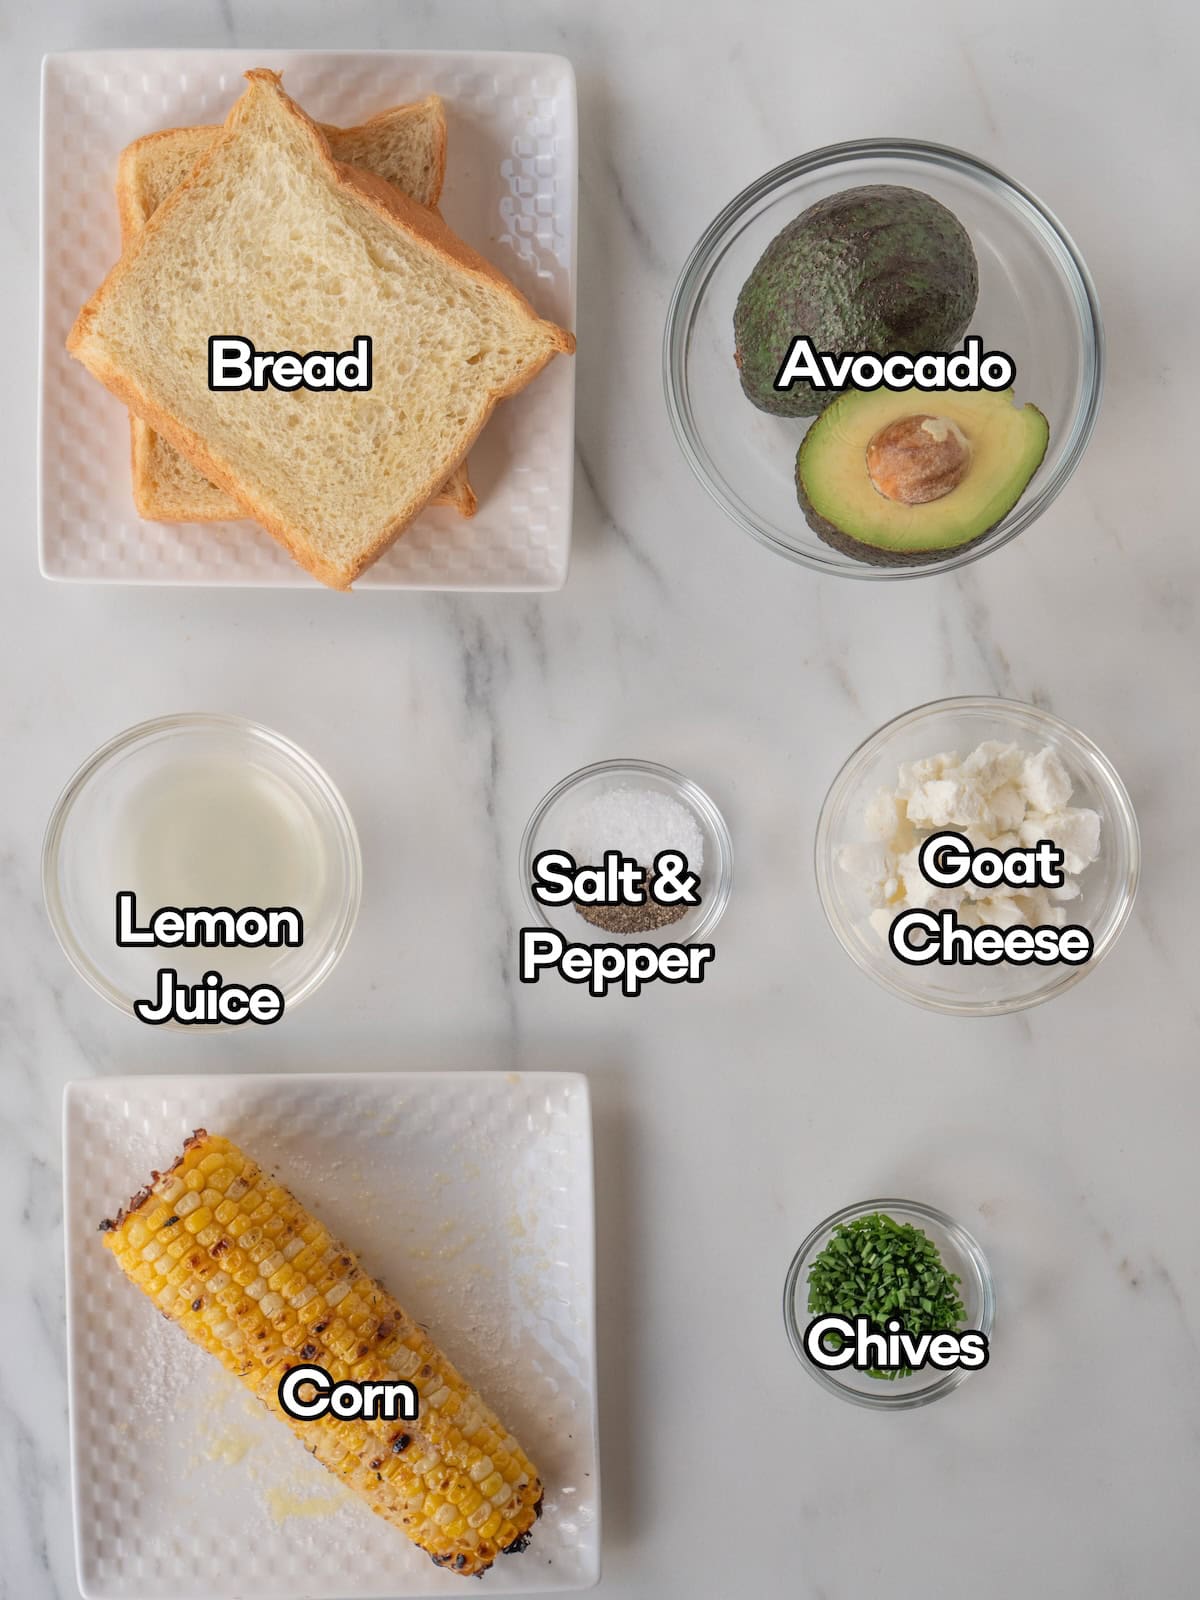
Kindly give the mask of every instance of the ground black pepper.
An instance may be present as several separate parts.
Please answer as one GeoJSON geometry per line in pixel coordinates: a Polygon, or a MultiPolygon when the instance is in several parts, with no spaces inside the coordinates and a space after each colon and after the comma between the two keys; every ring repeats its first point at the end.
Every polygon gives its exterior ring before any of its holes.
{"type": "MultiPolygon", "coordinates": [[[[689,908],[684,904],[662,905],[650,898],[648,888],[645,903],[634,905],[586,905],[575,901],[576,910],[587,922],[608,932],[621,933],[640,933],[668,926],[682,919],[689,908]]],[[[646,882],[646,870],[642,868],[642,884],[646,882]]]]}

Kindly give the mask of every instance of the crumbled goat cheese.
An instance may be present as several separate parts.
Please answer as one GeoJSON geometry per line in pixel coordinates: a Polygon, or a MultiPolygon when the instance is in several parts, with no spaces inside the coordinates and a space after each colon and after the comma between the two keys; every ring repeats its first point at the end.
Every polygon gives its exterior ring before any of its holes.
{"type": "Polygon", "coordinates": [[[1081,895],[1075,877],[1099,857],[1101,819],[1095,811],[1069,806],[1074,785],[1059,756],[1049,745],[1031,754],[1016,745],[986,740],[961,761],[956,752],[944,752],[899,766],[895,791],[879,789],[868,802],[864,819],[867,842],[845,845],[838,853],[838,865],[860,886],[873,909],[869,921],[885,939],[894,916],[907,909],[954,910],[960,922],[969,926],[1064,925],[1068,919],[1064,906],[1081,895]],[[919,851],[926,837],[945,828],[960,832],[977,848],[1009,849],[1033,846],[1047,838],[1063,851],[1065,882],[1058,888],[1017,888],[1002,884],[984,888],[971,884],[944,886],[932,885],[919,870],[919,851]]]}

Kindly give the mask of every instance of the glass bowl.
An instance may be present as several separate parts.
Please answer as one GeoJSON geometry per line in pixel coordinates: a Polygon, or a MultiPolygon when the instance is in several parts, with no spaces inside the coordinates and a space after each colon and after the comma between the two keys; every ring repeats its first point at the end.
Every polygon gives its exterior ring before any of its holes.
{"type": "Polygon", "coordinates": [[[898,1222],[917,1226],[933,1241],[947,1270],[960,1278],[959,1292],[965,1311],[964,1327],[982,1332],[990,1341],[994,1320],[995,1302],[993,1282],[985,1255],[976,1240],[946,1213],[918,1202],[894,1199],[874,1199],[843,1208],[820,1223],[801,1244],[788,1268],[783,1297],[784,1321],[790,1343],[802,1366],[821,1386],[850,1403],[876,1409],[905,1410],[929,1404],[959,1387],[972,1372],[961,1367],[944,1372],[930,1367],[896,1379],[879,1379],[851,1368],[832,1370],[816,1366],[803,1351],[803,1334],[811,1319],[808,1311],[807,1280],[811,1264],[827,1244],[836,1227],[872,1213],[883,1212],[898,1222]]]}
{"type": "MultiPolygon", "coordinates": [[[[591,764],[569,775],[551,790],[536,807],[525,830],[520,847],[520,870],[527,904],[536,922],[574,940],[628,939],[656,944],[697,942],[710,935],[724,911],[731,892],[733,865],[732,841],[722,815],[710,797],[694,782],[664,765],[631,759],[617,759],[591,764]],[[544,849],[565,849],[572,813],[582,804],[604,791],[623,785],[645,788],[670,796],[690,810],[703,837],[704,857],[700,875],[701,904],[665,927],[627,935],[606,932],[585,921],[572,904],[546,907],[533,898],[533,862],[544,849]]],[[[578,866],[599,864],[578,862],[578,866]]]]}
{"type": "Polygon", "coordinates": [[[1032,194],[990,166],[954,149],[916,141],[871,139],[825,147],[785,163],[756,181],[730,202],[702,236],[683,269],[669,308],[664,341],[664,379],[671,422],[686,459],[708,492],[738,525],[777,553],[821,571],[861,579],[913,578],[961,567],[998,548],[1036,520],[1059,494],[1084,453],[1098,413],[1102,386],[1103,335],[1096,293],[1082,258],[1057,219],[1032,194]],[[827,546],[808,526],[797,502],[794,477],[796,451],[810,419],[774,417],[758,410],[742,392],[733,356],[733,312],[740,289],[764,250],[781,229],[818,199],[848,187],[883,183],[920,188],[952,209],[971,237],[979,263],[979,298],[970,331],[1016,360],[1016,402],[1033,401],[1049,420],[1050,438],[1046,456],[1020,501],[986,537],[940,559],[909,566],[874,566],[827,546]]]}
{"type": "MultiPolygon", "coordinates": [[[[271,983],[282,991],[288,1011],[314,991],[334,967],[346,946],[356,920],[361,892],[361,859],[355,827],[341,794],[318,764],[284,736],[240,718],[196,713],[163,717],[129,728],[96,751],[73,776],[54,806],[43,845],[43,893],[53,931],[73,967],[110,1003],[132,1016],[134,1001],[155,997],[159,968],[174,968],[181,983],[193,983],[213,969],[228,983],[271,983]],[[293,905],[303,916],[303,942],[298,948],[118,948],[115,938],[115,896],[119,890],[134,890],[139,925],[163,904],[221,906],[293,905]]],[[[207,1031],[222,1024],[187,1024],[189,1031],[207,1031]]]]}
{"type": "Polygon", "coordinates": [[[936,1011],[961,1015],[996,1015],[1035,1006],[1068,989],[1094,969],[1115,944],[1131,913],[1139,875],[1139,834],[1131,802],[1117,771],[1094,743],[1062,720],[1032,705],[1000,699],[963,697],[938,701],[915,708],[883,726],[853,752],[832,783],[817,823],[815,865],[819,896],[827,918],[844,949],[864,972],[899,997],[936,1011]],[[1094,937],[1094,954],[1085,965],[909,965],[899,960],[868,921],[869,905],[857,882],[836,863],[841,846],[866,839],[863,817],[868,800],[879,788],[894,788],[899,764],[953,749],[964,756],[983,740],[1013,741],[1032,751],[1049,744],[1059,756],[1075,784],[1070,805],[1094,809],[1101,817],[1100,857],[1079,876],[1080,898],[1070,903],[1070,920],[1084,924],[1094,937]]]}

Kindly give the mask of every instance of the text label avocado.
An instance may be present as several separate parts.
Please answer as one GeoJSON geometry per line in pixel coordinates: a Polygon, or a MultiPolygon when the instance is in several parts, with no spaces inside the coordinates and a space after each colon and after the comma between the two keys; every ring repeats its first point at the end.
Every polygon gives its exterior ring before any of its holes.
{"type": "Polygon", "coordinates": [[[902,351],[881,355],[871,351],[820,352],[806,335],[793,338],[773,383],[774,390],[785,392],[801,381],[818,392],[840,391],[850,385],[867,393],[881,388],[899,392],[914,388],[925,391],[1001,392],[1011,388],[1015,380],[1015,361],[1003,351],[984,351],[981,338],[968,335],[963,351],[953,354],[924,351],[914,355],[902,351]]]}

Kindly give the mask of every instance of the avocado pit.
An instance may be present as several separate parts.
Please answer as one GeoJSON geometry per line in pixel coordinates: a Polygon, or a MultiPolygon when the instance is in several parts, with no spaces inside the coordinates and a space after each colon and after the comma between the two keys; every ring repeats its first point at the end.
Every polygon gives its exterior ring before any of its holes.
{"type": "Polygon", "coordinates": [[[906,505],[921,505],[944,497],[961,484],[971,465],[971,443],[958,425],[948,418],[918,413],[891,421],[872,436],[866,447],[866,466],[872,485],[886,499],[906,505]]]}

